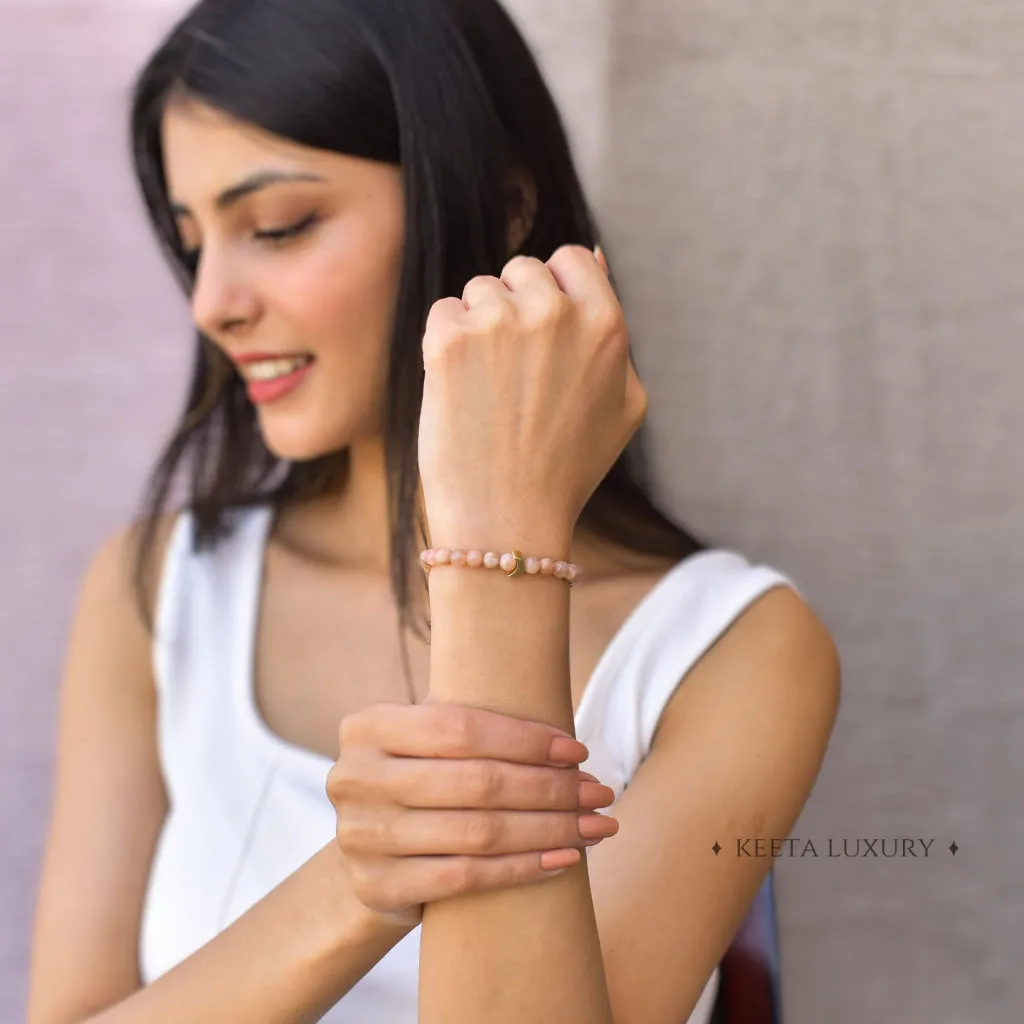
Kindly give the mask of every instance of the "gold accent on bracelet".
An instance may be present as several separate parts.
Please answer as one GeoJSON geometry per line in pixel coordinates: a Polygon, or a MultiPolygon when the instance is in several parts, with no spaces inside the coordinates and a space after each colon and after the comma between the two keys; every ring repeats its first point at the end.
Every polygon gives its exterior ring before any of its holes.
{"type": "Polygon", "coordinates": [[[512,553],[516,560],[516,565],[514,569],[505,571],[505,575],[510,578],[526,574],[526,568],[525,559],[521,551],[513,549],[512,553]]]}

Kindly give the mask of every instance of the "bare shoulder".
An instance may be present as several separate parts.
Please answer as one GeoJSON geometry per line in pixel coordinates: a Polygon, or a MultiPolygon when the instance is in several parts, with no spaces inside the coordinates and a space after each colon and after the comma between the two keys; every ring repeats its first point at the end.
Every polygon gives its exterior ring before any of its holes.
{"type": "Polygon", "coordinates": [[[79,586],[72,624],[64,689],[82,686],[94,687],[105,677],[111,686],[115,678],[122,680],[120,686],[142,686],[147,692],[153,689],[151,656],[152,630],[159,584],[168,546],[176,520],[176,512],[157,517],[151,524],[151,538],[140,561],[140,543],[147,523],[138,519],[121,526],[106,536],[93,551],[79,586]],[[79,666],[92,663],[95,658],[107,663],[107,670],[100,673],[72,671],[79,666]]]}
{"type": "Polygon", "coordinates": [[[746,839],[788,837],[815,784],[830,738],[839,699],[839,664],[835,644],[816,612],[790,587],[783,584],[767,589],[745,607],[693,665],[667,705],[651,749],[615,807],[621,830],[614,842],[594,847],[588,854],[589,875],[615,1021],[683,1020],[692,1012],[772,865],[771,858],[711,855],[746,839]],[[673,950],[675,969],[664,969],[664,949],[673,950]]]}
{"type": "Polygon", "coordinates": [[[679,687],[664,709],[655,740],[664,743],[671,737],[684,733],[703,717],[741,707],[773,715],[788,714],[791,722],[798,722],[824,742],[831,732],[840,701],[841,669],[837,646],[826,625],[807,601],[791,587],[780,582],[752,600],[687,673],[685,684],[679,687]]]}
{"type": "Polygon", "coordinates": [[[148,525],[146,521],[138,519],[123,525],[106,536],[92,553],[82,584],[81,599],[101,601],[113,614],[125,613],[133,609],[141,625],[152,620],[155,609],[155,598],[167,550],[177,518],[177,511],[158,515],[151,523],[151,538],[141,563],[144,588],[144,600],[139,604],[140,595],[136,585],[136,570],[139,563],[139,545],[148,525]]]}

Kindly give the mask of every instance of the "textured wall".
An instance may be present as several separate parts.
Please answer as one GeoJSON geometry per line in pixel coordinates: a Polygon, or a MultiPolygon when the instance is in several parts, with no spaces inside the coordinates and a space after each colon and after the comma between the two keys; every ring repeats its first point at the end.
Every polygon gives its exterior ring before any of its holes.
{"type": "Polygon", "coordinates": [[[188,347],[185,310],[146,230],[128,171],[125,102],[130,73],[176,4],[125,2],[53,3],[3,1],[0,5],[0,336],[5,372],[0,375],[0,532],[7,548],[0,580],[0,1021],[22,1021],[31,914],[49,802],[56,693],[73,603],[88,558],[102,537],[131,516],[144,474],[183,397],[188,347]]]}
{"type": "MultiPolygon", "coordinates": [[[[1010,1024],[1024,1012],[1018,965],[1024,906],[1014,855],[1024,849],[1014,748],[1023,739],[1024,549],[1014,533],[1024,501],[1019,331],[1024,324],[1024,177],[1024,8],[1007,3],[758,0],[515,0],[509,5],[536,46],[564,110],[626,294],[640,367],[651,395],[650,434],[666,502],[696,529],[794,573],[835,634],[843,656],[846,693],[823,778],[794,832],[824,850],[828,837],[935,837],[929,860],[787,858],[777,861],[787,1024],[853,1024],[876,1018],[911,1024],[1010,1024]]],[[[6,0],[0,11],[0,325],[3,353],[0,529],[8,540],[0,610],[0,1020],[21,1019],[31,910],[49,796],[54,697],[75,589],[92,547],[131,512],[143,473],[180,400],[187,347],[184,312],[148,238],[128,175],[122,125],[126,82],[146,47],[180,4],[171,0],[6,0]]]]}
{"type": "Polygon", "coordinates": [[[1016,855],[1024,851],[1024,822],[1013,806],[1023,776],[1017,756],[1024,734],[1023,546],[1015,541],[1024,502],[1021,328],[1024,324],[1024,189],[1020,169],[1024,121],[1024,7],[1006,2],[918,4],[852,0],[633,0],[616,5],[603,207],[625,281],[651,396],[658,462],[672,505],[696,524],[794,572],[835,633],[844,663],[845,697],[825,772],[793,836],[935,836],[935,856],[926,861],[790,859],[777,862],[786,1004],[793,1024],[874,1020],[995,1024],[1024,1018],[1019,962],[1024,909],[1016,855]]]}

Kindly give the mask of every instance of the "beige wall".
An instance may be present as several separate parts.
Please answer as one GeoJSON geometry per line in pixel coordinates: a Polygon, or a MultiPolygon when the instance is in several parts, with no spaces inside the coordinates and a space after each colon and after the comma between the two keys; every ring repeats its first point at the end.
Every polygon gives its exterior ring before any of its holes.
{"type": "MultiPolygon", "coordinates": [[[[822,780],[793,834],[823,845],[829,836],[935,837],[928,861],[797,859],[777,861],[788,1024],[1011,1022],[1024,1012],[1018,965],[1024,898],[1017,880],[1024,839],[1017,751],[1024,736],[1024,546],[1019,539],[1024,482],[1021,330],[1024,326],[1024,7],[1012,3],[750,0],[518,0],[510,5],[535,43],[563,106],[626,293],[641,371],[648,384],[659,487],[673,509],[697,529],[794,573],[839,640],[845,669],[844,705],[822,780]]],[[[127,171],[122,126],[125,83],[147,44],[180,5],[169,0],[7,1],[0,9],[0,335],[7,372],[0,376],[2,535],[8,540],[0,601],[0,1020],[21,1018],[29,923],[50,785],[54,696],[75,588],[91,548],[131,512],[142,475],[180,400],[187,346],[183,311],[147,237],[127,171]]]]}

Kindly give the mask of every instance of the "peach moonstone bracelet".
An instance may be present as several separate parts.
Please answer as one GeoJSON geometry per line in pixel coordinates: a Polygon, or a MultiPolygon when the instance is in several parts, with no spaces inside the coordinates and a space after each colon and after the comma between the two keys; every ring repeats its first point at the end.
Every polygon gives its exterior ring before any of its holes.
{"type": "Polygon", "coordinates": [[[547,558],[526,557],[518,550],[502,553],[488,551],[441,548],[427,548],[420,553],[421,566],[428,575],[431,568],[440,565],[450,565],[470,567],[501,568],[509,578],[526,574],[533,575],[553,576],[566,580],[571,588],[577,578],[579,570],[575,564],[566,561],[547,558]]]}

